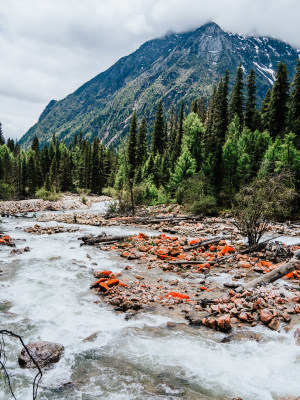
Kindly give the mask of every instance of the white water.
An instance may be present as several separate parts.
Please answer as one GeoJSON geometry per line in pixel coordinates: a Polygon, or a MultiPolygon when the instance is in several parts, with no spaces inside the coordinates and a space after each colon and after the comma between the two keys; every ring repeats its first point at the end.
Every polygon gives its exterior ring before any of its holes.
{"type": "MultiPolygon", "coordinates": [[[[110,400],[145,399],[229,399],[240,396],[245,400],[271,400],[276,398],[300,395],[300,347],[295,345],[292,334],[276,333],[263,329],[265,339],[261,342],[247,341],[223,344],[218,342],[222,335],[213,333],[210,337],[204,336],[198,331],[188,333],[181,331],[173,332],[165,329],[167,319],[150,313],[140,315],[126,322],[124,315],[116,315],[111,307],[93,303],[100,300],[88,287],[93,279],[91,269],[108,269],[118,272],[128,263],[111,254],[92,247],[80,247],[80,242],[77,238],[87,233],[111,232],[116,233],[133,233],[141,230],[114,226],[110,228],[80,227],[80,232],[51,235],[34,235],[23,232],[23,228],[35,224],[29,220],[4,219],[1,227],[15,240],[18,248],[29,246],[32,251],[18,255],[10,255],[11,248],[0,248],[0,269],[4,269],[4,274],[0,279],[0,304],[8,311],[0,311],[0,325],[2,329],[9,329],[23,336],[25,343],[40,340],[54,341],[65,345],[65,353],[61,361],[44,374],[38,395],[39,400],[79,400],[106,399],[110,400]],[[83,342],[83,339],[96,332],[100,332],[94,342],[83,342]]],[[[6,345],[9,358],[8,363],[18,399],[29,400],[33,397],[31,383],[34,372],[19,368],[15,361],[21,348],[16,342],[8,341],[6,345]]],[[[0,400],[11,398],[0,385],[0,400]]],[[[43,225],[54,225],[53,221],[43,225]]]]}

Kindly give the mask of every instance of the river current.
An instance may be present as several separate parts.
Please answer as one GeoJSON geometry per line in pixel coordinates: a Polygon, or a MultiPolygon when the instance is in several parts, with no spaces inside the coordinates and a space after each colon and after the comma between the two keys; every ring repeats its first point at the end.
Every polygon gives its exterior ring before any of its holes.
{"type": "MultiPolygon", "coordinates": [[[[296,345],[292,333],[276,332],[261,328],[256,328],[265,338],[260,342],[246,340],[239,342],[219,343],[224,334],[212,332],[203,334],[201,330],[188,331],[178,330],[173,331],[166,328],[167,319],[154,313],[142,313],[126,321],[124,314],[116,314],[112,308],[104,304],[89,288],[93,278],[91,270],[109,269],[118,273],[128,264],[113,253],[90,247],[81,247],[78,238],[89,233],[98,234],[103,231],[116,234],[132,234],[142,231],[138,228],[114,227],[102,228],[87,226],[79,226],[79,231],[74,233],[61,233],[53,235],[33,235],[22,230],[34,224],[34,220],[3,218],[1,228],[14,239],[18,248],[30,247],[30,251],[22,254],[10,254],[11,247],[0,247],[0,269],[4,271],[0,277],[0,327],[21,335],[26,343],[42,340],[57,342],[65,346],[64,357],[44,374],[39,389],[38,400],[155,400],[187,399],[219,400],[240,397],[244,400],[268,400],[300,396],[300,347],[296,345]],[[88,342],[83,340],[96,332],[88,342]]],[[[21,347],[15,340],[5,339],[7,362],[17,400],[32,400],[32,382],[35,372],[19,368],[17,360],[21,347]]],[[[11,398],[0,377],[0,400],[7,400],[11,398]]],[[[56,225],[52,222],[39,225],[56,225]]]]}

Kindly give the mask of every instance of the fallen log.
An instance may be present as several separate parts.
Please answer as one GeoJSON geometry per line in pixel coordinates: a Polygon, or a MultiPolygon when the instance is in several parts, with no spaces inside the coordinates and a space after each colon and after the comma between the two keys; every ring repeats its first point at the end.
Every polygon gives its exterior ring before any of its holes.
{"type": "Polygon", "coordinates": [[[79,238],[83,241],[82,245],[96,245],[100,243],[108,243],[110,244],[116,242],[122,241],[127,239],[131,236],[111,236],[103,235],[104,234],[94,237],[86,236],[79,238]]]}
{"type": "Polygon", "coordinates": [[[255,279],[249,282],[245,285],[242,287],[245,289],[250,289],[254,288],[258,286],[265,285],[269,283],[271,283],[281,278],[296,269],[300,269],[300,250],[296,251],[298,252],[295,252],[293,257],[285,264],[270,272],[265,275],[255,279]]]}
{"type": "Polygon", "coordinates": [[[233,254],[225,256],[218,258],[213,259],[215,260],[183,260],[173,261],[169,261],[169,264],[176,265],[180,265],[185,264],[189,265],[198,264],[208,264],[213,265],[217,263],[221,262],[225,260],[236,256],[238,254],[236,253],[234,254],[233,254]]]}
{"type": "Polygon", "coordinates": [[[280,236],[272,237],[256,244],[252,246],[248,247],[245,249],[240,251],[239,253],[241,254],[245,254],[253,251],[256,250],[260,249],[264,244],[272,240],[274,240],[282,236],[283,235],[278,235],[280,236]]]}

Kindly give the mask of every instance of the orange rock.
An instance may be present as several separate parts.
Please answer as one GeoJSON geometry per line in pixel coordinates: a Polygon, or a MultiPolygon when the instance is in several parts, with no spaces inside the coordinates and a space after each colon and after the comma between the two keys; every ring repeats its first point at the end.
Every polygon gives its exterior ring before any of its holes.
{"type": "Polygon", "coordinates": [[[121,256],[122,257],[127,258],[128,257],[130,253],[127,251],[126,251],[122,253],[121,256]]]}
{"type": "Polygon", "coordinates": [[[103,282],[99,284],[99,288],[100,290],[105,292],[109,290],[109,288],[107,284],[103,282]]]}
{"type": "Polygon", "coordinates": [[[90,289],[98,287],[101,282],[103,282],[107,281],[108,278],[100,278],[100,279],[94,282],[90,287],[90,289]]]}
{"type": "Polygon", "coordinates": [[[234,247],[233,246],[225,245],[222,249],[221,251],[222,255],[229,253],[234,253],[235,251],[234,247]]]}
{"type": "Polygon", "coordinates": [[[119,282],[118,285],[124,287],[126,287],[127,289],[128,285],[122,282],[119,282]]]}
{"type": "Polygon", "coordinates": [[[200,242],[200,239],[194,239],[190,241],[189,244],[190,246],[191,244],[191,246],[200,242]]]}
{"type": "Polygon", "coordinates": [[[165,298],[172,297],[178,299],[189,299],[189,296],[188,295],[175,292],[169,292],[165,297],[165,298]]]}
{"type": "Polygon", "coordinates": [[[138,236],[138,238],[146,240],[150,239],[149,238],[149,236],[144,233],[139,233],[138,236]]]}
{"type": "Polygon", "coordinates": [[[107,281],[106,282],[107,286],[111,287],[116,286],[119,284],[119,280],[117,279],[111,279],[107,281]]]}

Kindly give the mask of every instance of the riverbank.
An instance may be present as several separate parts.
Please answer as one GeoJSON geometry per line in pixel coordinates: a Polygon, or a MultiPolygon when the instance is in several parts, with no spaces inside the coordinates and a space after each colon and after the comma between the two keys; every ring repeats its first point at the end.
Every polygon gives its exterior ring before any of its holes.
{"type": "Polygon", "coordinates": [[[83,197],[77,194],[63,194],[61,198],[57,201],[46,201],[42,199],[33,199],[14,201],[0,201],[0,214],[10,215],[41,212],[42,211],[62,211],[78,209],[88,209],[93,203],[112,200],[107,196],[85,196],[83,197]]]}

